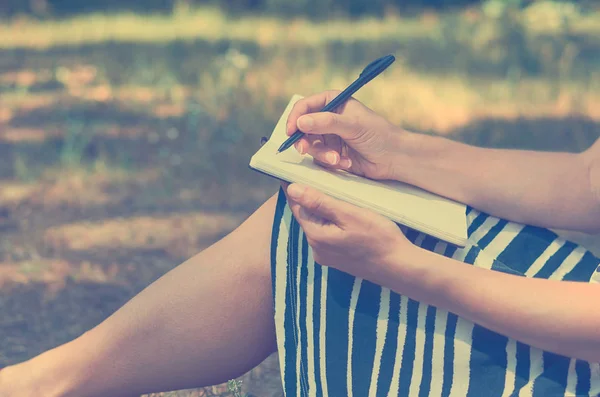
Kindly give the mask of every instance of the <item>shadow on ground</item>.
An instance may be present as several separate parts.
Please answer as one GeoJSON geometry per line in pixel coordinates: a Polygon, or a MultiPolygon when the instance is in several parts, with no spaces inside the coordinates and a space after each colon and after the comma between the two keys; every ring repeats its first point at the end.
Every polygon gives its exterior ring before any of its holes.
{"type": "MultiPolygon", "coordinates": [[[[102,66],[103,78],[113,86],[135,83],[164,87],[174,83],[197,85],[205,71],[214,67],[214,61],[231,49],[239,50],[259,67],[276,56],[289,59],[290,72],[311,70],[315,59],[325,59],[328,66],[339,72],[354,72],[372,60],[389,53],[394,54],[407,67],[420,72],[441,75],[454,75],[458,72],[470,78],[505,78],[512,75],[536,77],[544,75],[563,80],[576,78],[585,81],[593,78],[593,72],[600,63],[600,42],[587,34],[566,31],[558,35],[540,35],[530,38],[525,31],[513,32],[512,28],[488,39],[485,20],[466,21],[461,15],[424,22],[439,27],[421,35],[403,34],[382,38],[345,41],[334,39],[315,44],[287,44],[264,45],[253,40],[208,40],[201,38],[169,41],[162,43],[125,42],[107,42],[73,45],[57,45],[47,49],[17,48],[0,50],[0,72],[12,72],[24,69],[54,68],[58,66],[70,66],[83,62],[102,66]],[[569,64],[565,64],[569,51],[575,54],[569,64]],[[473,40],[482,36],[480,43],[473,40]]],[[[30,90],[40,92],[55,90],[63,84],[59,81],[52,81],[32,86],[30,90]]],[[[13,84],[0,82],[0,92],[10,92],[18,88],[13,84]]]]}
{"type": "MultiPolygon", "coordinates": [[[[105,86],[83,86],[82,92],[74,90],[69,81],[52,78],[20,93],[18,84],[2,83],[3,93],[14,97],[12,106],[0,109],[0,335],[0,366],[18,362],[73,338],[102,321],[144,287],[198,251],[230,232],[277,189],[278,183],[248,169],[249,156],[259,147],[259,138],[269,132],[288,99],[280,97],[254,101],[247,91],[234,91],[222,100],[221,113],[210,113],[191,95],[178,95],[168,89],[175,83],[198,88],[202,70],[215,67],[208,60],[235,46],[259,62],[272,54],[252,43],[184,41],[160,45],[133,43],[113,43],[42,50],[0,50],[0,74],[23,69],[55,69],[58,65],[97,64],[105,66],[98,71],[105,86]]],[[[563,118],[486,118],[472,121],[448,134],[455,139],[481,146],[578,152],[585,149],[600,136],[600,123],[582,115],[563,118]]],[[[454,67],[441,62],[436,42],[397,38],[373,46],[371,42],[327,44],[328,57],[339,66],[353,68],[385,52],[401,52],[410,65],[440,74],[454,67]],[[426,55],[438,52],[436,60],[426,55]]],[[[492,67],[486,60],[469,55],[470,70],[501,76],[505,71],[502,66],[492,67]]],[[[280,384],[276,374],[267,370],[269,379],[255,380],[255,384],[280,384]]],[[[295,66],[302,69],[311,59],[311,48],[300,49],[307,56],[295,66]]]]}
{"type": "Polygon", "coordinates": [[[555,151],[580,152],[592,145],[600,136],[600,123],[586,116],[582,115],[561,118],[545,117],[536,118],[518,117],[512,119],[496,118],[487,118],[475,121],[465,126],[450,132],[449,136],[466,143],[477,146],[512,149],[555,151]]]}

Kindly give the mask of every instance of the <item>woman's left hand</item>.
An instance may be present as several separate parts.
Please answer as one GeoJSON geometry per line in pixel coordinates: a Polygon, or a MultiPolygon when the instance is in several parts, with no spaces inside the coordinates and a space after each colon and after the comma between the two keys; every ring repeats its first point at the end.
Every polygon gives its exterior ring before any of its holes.
{"type": "Polygon", "coordinates": [[[290,185],[282,183],[291,210],[304,232],[308,243],[312,247],[314,260],[321,265],[331,267],[383,286],[388,274],[395,271],[391,268],[397,267],[399,257],[411,257],[416,248],[403,234],[398,225],[386,218],[369,210],[333,198],[315,189],[295,183],[290,185]]]}

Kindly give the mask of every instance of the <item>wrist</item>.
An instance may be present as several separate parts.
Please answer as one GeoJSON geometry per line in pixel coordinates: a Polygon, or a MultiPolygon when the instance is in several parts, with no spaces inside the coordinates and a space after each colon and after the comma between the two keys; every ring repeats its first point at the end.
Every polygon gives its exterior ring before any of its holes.
{"type": "Polygon", "coordinates": [[[443,256],[411,244],[407,247],[405,246],[398,249],[388,257],[385,263],[385,274],[382,275],[385,281],[382,285],[396,292],[418,301],[432,305],[436,305],[443,299],[442,295],[445,293],[447,286],[444,281],[443,271],[440,271],[443,266],[441,262],[448,259],[443,256]]]}
{"type": "Polygon", "coordinates": [[[487,187],[484,183],[487,179],[481,177],[482,172],[479,167],[483,167],[486,156],[482,149],[441,137],[409,132],[402,132],[395,135],[392,152],[391,179],[406,183],[436,194],[456,201],[474,206],[481,201],[482,192],[486,191],[487,187]]]}
{"type": "Polygon", "coordinates": [[[390,179],[415,184],[411,179],[414,174],[413,170],[419,167],[419,164],[424,157],[429,155],[433,148],[433,140],[436,138],[423,134],[410,132],[397,127],[396,131],[392,135],[391,155],[390,179]]]}
{"type": "Polygon", "coordinates": [[[393,283],[395,288],[403,289],[413,285],[418,285],[424,280],[428,278],[427,271],[422,265],[422,260],[424,253],[422,248],[411,243],[406,240],[398,244],[395,244],[395,248],[383,259],[381,269],[383,270],[379,276],[380,280],[384,280],[384,286],[390,288],[393,286],[388,284],[393,283]]]}

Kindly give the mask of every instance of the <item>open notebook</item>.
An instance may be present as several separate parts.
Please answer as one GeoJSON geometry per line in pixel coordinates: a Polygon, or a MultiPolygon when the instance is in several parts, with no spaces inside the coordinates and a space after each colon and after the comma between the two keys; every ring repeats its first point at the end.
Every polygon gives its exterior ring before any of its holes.
{"type": "Polygon", "coordinates": [[[311,186],[331,196],[358,206],[370,209],[396,222],[459,246],[465,246],[467,239],[466,205],[458,203],[404,183],[393,181],[376,181],[341,171],[331,171],[313,163],[311,155],[300,155],[293,147],[277,155],[277,148],[287,139],[286,126],[288,115],[296,101],[303,97],[294,95],[275,127],[270,138],[251,159],[249,166],[253,169],[288,182],[296,182],[311,186]]]}

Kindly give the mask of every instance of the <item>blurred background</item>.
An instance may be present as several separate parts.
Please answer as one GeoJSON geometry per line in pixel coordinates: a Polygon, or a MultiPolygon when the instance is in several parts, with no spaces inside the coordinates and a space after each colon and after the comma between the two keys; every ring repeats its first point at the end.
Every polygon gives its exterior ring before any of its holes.
{"type": "MultiPolygon", "coordinates": [[[[277,182],[248,169],[249,158],[258,148],[261,135],[268,136],[291,96],[344,88],[375,58],[393,52],[398,62],[355,95],[366,105],[408,129],[484,146],[570,151],[583,151],[600,135],[600,9],[597,1],[449,0],[142,0],[0,0],[0,366],[19,362],[73,338],[102,321],[137,292],[181,262],[230,232],[278,188],[277,182]]],[[[242,388],[256,396],[282,396],[276,356],[243,377],[242,388]]],[[[179,396],[226,396],[236,394],[224,386],[174,393],[179,396]]],[[[568,234],[598,252],[599,237],[568,234]]]]}

